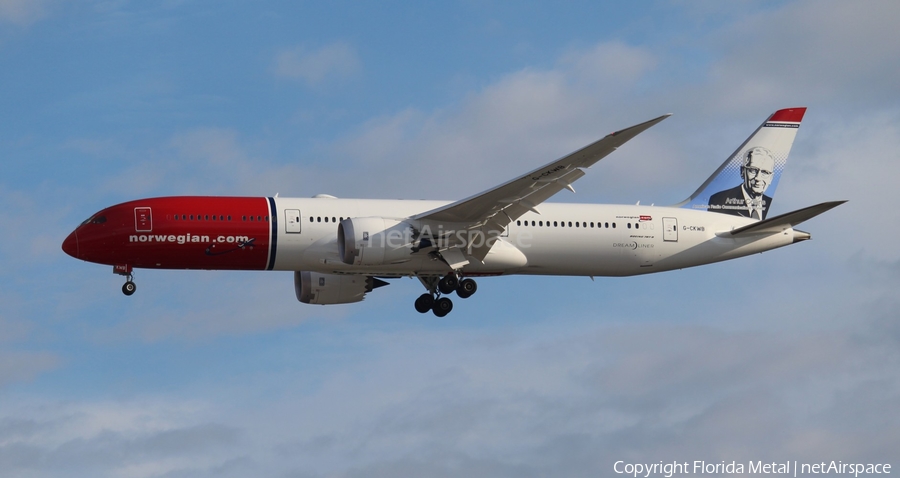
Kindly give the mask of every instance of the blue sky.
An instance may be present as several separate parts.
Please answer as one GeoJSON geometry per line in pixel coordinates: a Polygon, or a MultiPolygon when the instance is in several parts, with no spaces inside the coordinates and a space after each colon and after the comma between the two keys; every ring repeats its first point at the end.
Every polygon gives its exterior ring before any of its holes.
{"type": "Polygon", "coordinates": [[[0,222],[0,256],[0,476],[178,477],[185,476],[609,476],[614,462],[791,460],[893,463],[898,467],[900,387],[900,268],[897,176],[900,145],[900,42],[894,24],[900,9],[894,2],[728,2],[570,3],[534,2],[90,2],[0,0],[0,222]],[[479,291],[443,320],[413,311],[420,284],[400,279],[353,305],[322,307],[297,303],[290,273],[175,271],[137,271],[138,293],[127,299],[109,268],[73,260],[60,250],[61,241],[79,222],[104,206],[144,196],[207,194],[453,199],[469,196],[626,126],[671,112],[672,117],[597,164],[561,201],[672,204],[686,198],[771,111],[792,105],[809,107],[772,207],[778,214],[828,200],[851,201],[805,225],[813,241],[728,263],[637,278],[496,278],[479,280],[479,291]]]}

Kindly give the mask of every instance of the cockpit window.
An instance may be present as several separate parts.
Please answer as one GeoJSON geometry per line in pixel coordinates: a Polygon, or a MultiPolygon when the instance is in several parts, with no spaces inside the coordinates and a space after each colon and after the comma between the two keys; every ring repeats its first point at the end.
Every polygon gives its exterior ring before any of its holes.
{"type": "Polygon", "coordinates": [[[102,215],[96,215],[98,216],[93,216],[84,221],[83,221],[81,225],[89,224],[101,224],[106,222],[106,217],[102,215]]]}

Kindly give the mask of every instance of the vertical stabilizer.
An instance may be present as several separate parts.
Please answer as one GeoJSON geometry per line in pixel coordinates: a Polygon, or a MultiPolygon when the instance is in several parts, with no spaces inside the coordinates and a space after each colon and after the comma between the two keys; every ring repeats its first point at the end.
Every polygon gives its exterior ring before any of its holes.
{"type": "Polygon", "coordinates": [[[773,197],[801,121],[806,111],[806,107],[798,107],[779,110],[770,116],[688,199],[677,205],[681,207],[715,212],[764,220],[771,206],[773,197]]]}

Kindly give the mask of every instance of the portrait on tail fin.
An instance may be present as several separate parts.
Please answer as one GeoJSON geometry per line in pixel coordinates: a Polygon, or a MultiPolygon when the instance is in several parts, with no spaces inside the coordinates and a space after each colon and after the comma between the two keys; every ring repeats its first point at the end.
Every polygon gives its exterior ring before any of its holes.
{"type": "Polygon", "coordinates": [[[707,210],[727,214],[757,219],[765,219],[773,198],[764,194],[773,179],[775,167],[775,159],[771,151],[765,148],[758,146],[750,148],[743,156],[740,171],[741,183],[732,188],[715,193],[710,196],[707,210]]]}
{"type": "Polygon", "coordinates": [[[760,220],[767,218],[781,175],[784,170],[790,151],[806,109],[805,106],[778,110],[767,118],[719,167],[689,198],[676,205],[680,207],[760,220]]]}

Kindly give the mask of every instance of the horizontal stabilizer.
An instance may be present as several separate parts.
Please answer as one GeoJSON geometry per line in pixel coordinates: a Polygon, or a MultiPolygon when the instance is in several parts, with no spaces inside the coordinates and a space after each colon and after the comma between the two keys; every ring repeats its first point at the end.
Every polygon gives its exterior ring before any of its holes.
{"type": "Polygon", "coordinates": [[[768,234],[777,233],[800,224],[805,221],[823,213],[846,202],[846,200],[823,203],[787,213],[719,234],[721,236],[743,236],[759,234],[768,234]]]}

